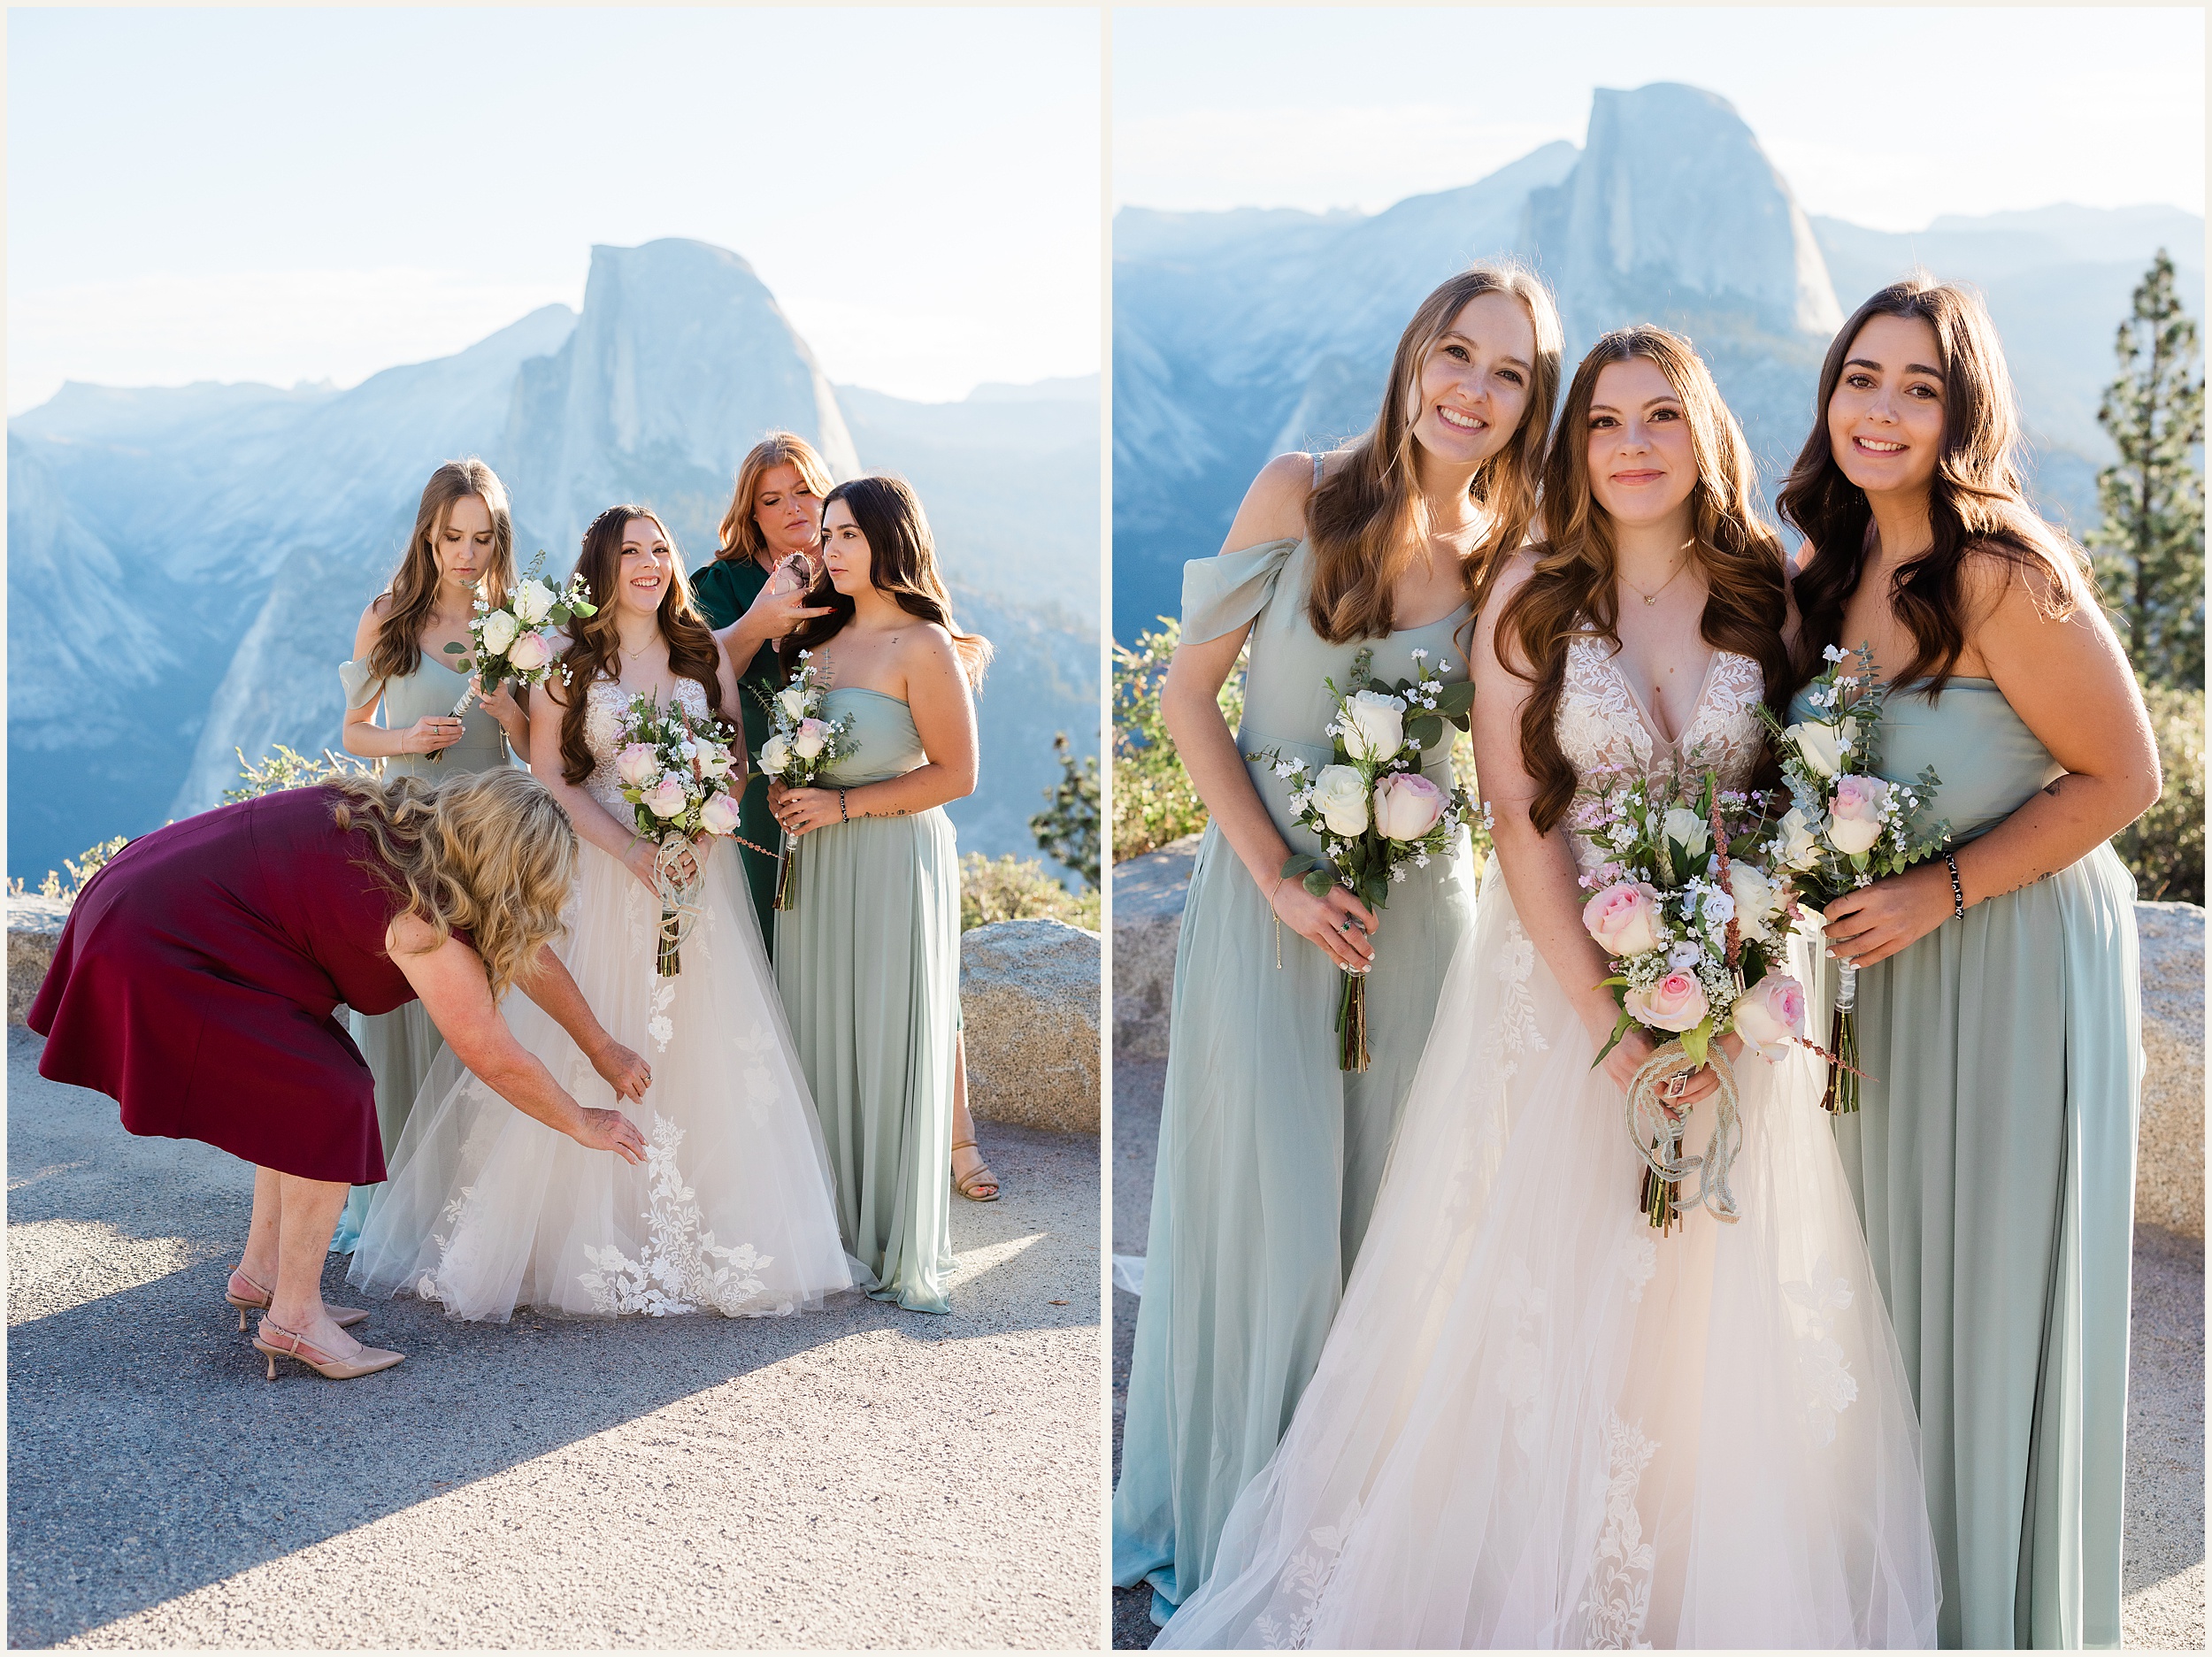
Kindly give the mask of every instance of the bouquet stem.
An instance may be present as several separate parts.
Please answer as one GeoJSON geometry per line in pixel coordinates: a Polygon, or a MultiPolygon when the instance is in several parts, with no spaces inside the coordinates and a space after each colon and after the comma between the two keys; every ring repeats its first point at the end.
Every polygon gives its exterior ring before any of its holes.
{"type": "Polygon", "coordinates": [[[1847,963],[1839,967],[1838,986],[1829,1045],[1832,1056],[1823,1105],[1832,1115],[1855,1114],[1860,1108],[1860,1080],[1855,1010],[1855,1001],[1858,968],[1847,963]]]}
{"type": "Polygon", "coordinates": [[[1344,983],[1340,993],[1337,1025],[1340,1040],[1340,1070],[1347,1072],[1365,1072],[1370,1062],[1367,1036],[1366,978],[1363,974],[1343,973],[1344,983]]]}
{"type": "Polygon", "coordinates": [[[798,863],[799,842],[787,832],[781,840],[782,851],[772,903],[773,911],[795,911],[796,905],[796,892],[795,873],[798,863]]]}
{"type": "Polygon", "coordinates": [[[659,924],[657,956],[657,974],[661,977],[679,976],[681,971],[677,912],[672,909],[664,906],[659,924]]]}
{"type": "MultiPolygon", "coordinates": [[[[1680,1194],[1680,1181],[1662,1179],[1647,1164],[1643,1172],[1640,1200],[1640,1208],[1650,1225],[1665,1235],[1679,1222],[1678,1205],[1680,1194]]],[[[1651,1148],[1655,1155],[1662,1153],[1663,1142],[1655,1141],[1651,1148]]]]}

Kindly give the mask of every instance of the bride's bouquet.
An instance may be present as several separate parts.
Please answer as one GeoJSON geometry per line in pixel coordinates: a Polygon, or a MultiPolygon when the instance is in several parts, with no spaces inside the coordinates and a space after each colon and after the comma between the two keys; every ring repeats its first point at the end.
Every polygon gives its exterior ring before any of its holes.
{"type": "Polygon", "coordinates": [[[680,945],[696,918],[695,895],[704,873],[692,850],[703,836],[720,838],[732,836],[741,820],[737,790],[742,783],[734,735],[728,727],[713,719],[695,726],[674,704],[664,707],[654,698],[640,694],[626,710],[615,765],[620,794],[633,806],[636,834],[656,843],[655,877],[663,904],[656,967],[660,977],[673,977],[680,971],[680,945]]]}
{"type": "MultiPolygon", "coordinates": [[[[541,549],[534,559],[528,575],[517,586],[504,607],[495,608],[480,596],[470,623],[476,678],[453,707],[456,717],[463,713],[480,691],[490,692],[510,679],[526,687],[542,684],[555,670],[554,643],[544,628],[565,626],[572,618],[597,613],[580,575],[572,575],[566,589],[557,592],[539,576],[545,556],[541,549]]],[[[444,647],[446,654],[469,656],[472,648],[450,642],[444,647]]]]}
{"type": "MultiPolygon", "coordinates": [[[[833,722],[821,717],[830,687],[810,661],[811,652],[800,651],[793,679],[772,695],[757,684],[751,687],[768,712],[771,730],[758,757],[763,774],[792,788],[814,786],[819,777],[833,770],[835,763],[853,752],[851,714],[833,722]]],[[[772,907],[786,912],[795,907],[798,843],[787,832],[782,839],[782,854],[772,907]]]]}
{"type": "Polygon", "coordinates": [[[1679,1214],[1701,1204],[1724,1222],[1738,1217],[1726,1178],[1741,1138],[1732,1069],[1716,1039],[1732,1031],[1756,1055],[1771,1062],[1804,1034],[1805,994],[1798,980],[1778,970],[1793,908],[1791,892],[1774,870],[1779,847],[1755,796],[1724,790],[1711,772],[1670,785],[1637,779],[1586,797],[1573,826],[1599,858],[1580,883],[1591,891],[1582,923],[1615,967],[1606,980],[1622,1009],[1594,1066],[1633,1027],[1650,1030],[1662,1046],[1632,1078],[1627,1102],[1628,1131],[1644,1161],[1640,1205],[1652,1225],[1665,1231],[1679,1214]],[[1662,1101],[1661,1086],[1709,1062],[1720,1082],[1716,1125],[1704,1157],[1678,1155],[1683,1125],[1662,1101]],[[1681,1179],[1701,1168],[1697,1192],[1686,1204],[1679,1197],[1681,1179]]]}
{"type": "MultiPolygon", "coordinates": [[[[1474,692],[1471,682],[1445,683],[1423,650],[1413,650],[1416,677],[1386,685],[1371,678],[1372,651],[1363,647],[1355,657],[1346,689],[1325,679],[1338,715],[1325,728],[1333,740],[1333,762],[1310,772],[1306,761],[1268,750],[1247,757],[1271,763],[1277,776],[1290,781],[1293,820],[1323,840],[1323,855],[1294,854],[1279,871],[1283,877],[1299,876],[1316,896],[1339,884],[1375,909],[1386,904],[1390,886],[1437,857],[1450,855],[1471,806],[1463,790],[1441,787],[1421,772],[1425,752],[1445,743],[1447,723],[1466,730],[1474,692]]],[[[1368,1066],[1364,974],[1348,970],[1340,990],[1337,1022],[1340,1070],[1363,1072],[1368,1066]]]]}
{"type": "MultiPolygon", "coordinates": [[[[1949,839],[1947,821],[1920,826],[1920,819],[1940,781],[1932,766],[1910,784],[1878,776],[1877,732],[1887,689],[1879,681],[1870,644],[1861,645],[1853,672],[1844,668],[1851,655],[1832,645],[1824,648],[1830,667],[1806,687],[1805,700],[1813,710],[1803,721],[1785,727],[1763,704],[1759,710],[1778,756],[1793,804],[1778,823],[1783,842],[1778,858],[1800,896],[1816,908],[1939,853],[1949,839]]],[[[1839,965],[1825,1108],[1839,1115],[1859,1108],[1855,1008],[1856,966],[1839,965]]]]}

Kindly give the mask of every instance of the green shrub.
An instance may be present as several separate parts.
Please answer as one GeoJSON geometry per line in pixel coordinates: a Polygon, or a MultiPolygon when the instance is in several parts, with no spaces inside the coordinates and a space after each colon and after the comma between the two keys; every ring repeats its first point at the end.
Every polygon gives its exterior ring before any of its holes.
{"type": "MultiPolygon", "coordinates": [[[[49,870],[37,888],[37,896],[72,902],[97,871],[128,842],[127,837],[118,836],[88,848],[76,859],[64,858],[68,878],[65,884],[60,873],[49,870]]],[[[26,896],[25,882],[19,878],[9,884],[9,895],[26,896]]]]}
{"type": "Polygon", "coordinates": [[[994,861],[979,853],[969,853],[961,859],[961,924],[963,932],[999,921],[1044,917],[1095,932],[1102,926],[1102,896],[1097,887],[1071,894],[1039,859],[1017,860],[1010,853],[994,861]]]}
{"type": "MultiPolygon", "coordinates": [[[[1133,647],[1115,646],[1113,684],[1113,859],[1118,863],[1204,828],[1208,812],[1184,770],[1160,710],[1160,691],[1180,635],[1178,622],[1163,617],[1159,630],[1141,632],[1133,647]]],[[[1218,702],[1231,733],[1236,732],[1241,718],[1243,674],[1241,659],[1219,692],[1218,702]]]]}
{"type": "Polygon", "coordinates": [[[224,792],[225,803],[241,802],[274,792],[314,786],[342,773],[375,774],[375,768],[353,758],[337,756],[326,748],[320,761],[303,756],[280,743],[257,763],[245,761],[242,749],[234,748],[241,762],[242,786],[224,792]]]}
{"type": "Polygon", "coordinates": [[[2206,811],[2204,748],[2206,700],[2202,689],[2177,689],[2152,686],[2144,691],[2157,740],[2163,782],[2161,797],[2139,820],[2115,838],[2114,848],[2137,880],[2139,898],[2148,901],[2179,901],[2202,905],[2205,901],[2206,811]]]}
{"type": "Polygon", "coordinates": [[[1046,792],[1048,809],[1032,817],[1028,824],[1039,847],[1064,866],[1082,877],[1094,891],[1099,886],[1101,806],[1098,766],[1095,756],[1075,756],[1064,731],[1056,734],[1054,748],[1063,772],[1060,781],[1046,792]]]}

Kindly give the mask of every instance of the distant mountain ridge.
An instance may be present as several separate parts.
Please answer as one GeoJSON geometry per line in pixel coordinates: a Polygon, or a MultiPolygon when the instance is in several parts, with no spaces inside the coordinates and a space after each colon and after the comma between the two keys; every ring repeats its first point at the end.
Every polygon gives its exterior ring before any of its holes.
{"type": "Polygon", "coordinates": [[[2180,267],[2186,303],[2201,316],[2203,219],[2172,209],[2054,209],[1970,219],[1947,215],[1916,235],[1893,235],[1805,214],[1748,127],[1723,97],[1694,87],[1665,83],[1594,95],[1585,145],[1550,142],[1468,187],[1409,198],[1377,214],[1243,209],[1209,214],[1124,207],[1114,220],[1114,631],[1122,641],[1179,608],[1182,563],[1216,552],[1244,488],[1271,454],[1342,441],[1371,420],[1397,336],[1418,300],[1446,275],[1477,257],[1512,256],[1544,274],[1560,300],[1569,371],[1599,333],[1638,320],[1662,323],[1694,339],[1751,440],[1769,493],[1805,436],[1818,363],[1835,328],[1862,298],[1916,263],[1983,288],[2004,337],[2030,433],[2034,483],[2046,509],[2071,523],[2094,518],[2094,471],[2109,458],[2093,410],[2112,370],[2111,340],[2153,249],[2167,245],[2180,267]]]}
{"type": "Polygon", "coordinates": [[[993,636],[1000,655],[978,706],[987,753],[979,794],[951,809],[965,848],[1034,853],[1025,823],[1055,776],[1050,739],[1064,728],[1081,752],[1095,751],[1099,591],[1096,381],[1001,389],[998,400],[927,406],[830,383],[765,287],[735,253],[675,239],[634,248],[594,248],[582,313],[548,305],[455,356],[382,372],[350,389],[220,385],[123,390],[74,384],[9,423],[10,874],[34,878],[95,840],[204,809],[236,781],[235,749],[335,747],[342,707],[336,675],[361,610],[396,566],[424,479],[442,459],[479,453],[510,487],[520,560],[541,547],[553,572],[570,568],[584,523],[610,502],[634,498],[662,511],[692,568],[710,557],[737,462],[764,429],[780,426],[806,434],[841,478],[876,468],[907,474],[929,510],[962,624],[993,636]]]}

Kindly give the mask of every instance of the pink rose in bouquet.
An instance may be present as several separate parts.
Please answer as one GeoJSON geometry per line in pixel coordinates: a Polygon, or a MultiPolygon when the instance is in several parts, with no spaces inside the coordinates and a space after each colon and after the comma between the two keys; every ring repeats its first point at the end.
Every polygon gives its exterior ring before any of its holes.
{"type": "Polygon", "coordinates": [[[1641,1024],[1678,1033],[1693,1030],[1704,1021],[1710,1010],[1709,1000],[1695,974],[1685,970],[1668,973],[1647,986],[1629,989],[1624,997],[1624,1006],[1641,1024]]]}
{"type": "Polygon", "coordinates": [[[1837,850],[1847,855],[1856,855],[1870,849],[1881,835],[1883,814],[1888,802],[1889,784],[1880,778],[1868,775],[1847,774],[1838,779],[1830,806],[1827,837],[1837,850]]]}
{"type": "Polygon", "coordinates": [[[1659,947],[1660,894],[1647,883],[1623,881],[1600,890],[1585,904],[1582,917],[1586,928],[1608,956],[1620,960],[1659,947]]]}
{"type": "Polygon", "coordinates": [[[1448,801],[1446,791],[1417,771],[1386,774],[1378,780],[1373,790],[1373,825],[1386,839],[1399,841],[1415,841],[1425,837],[1441,818],[1448,801]]]}
{"type": "Polygon", "coordinates": [[[1747,1048],[1770,1063],[1778,1060],[1786,1047],[1802,1039],[1806,1025],[1806,995],[1801,982],[1786,973],[1770,972],[1739,998],[1732,1010],[1733,1027],[1747,1048]]]}
{"type": "Polygon", "coordinates": [[[661,771],[661,762],[654,745],[640,742],[626,746],[617,753],[615,763],[618,776],[623,783],[634,786],[644,786],[657,781],[661,771]]]}

